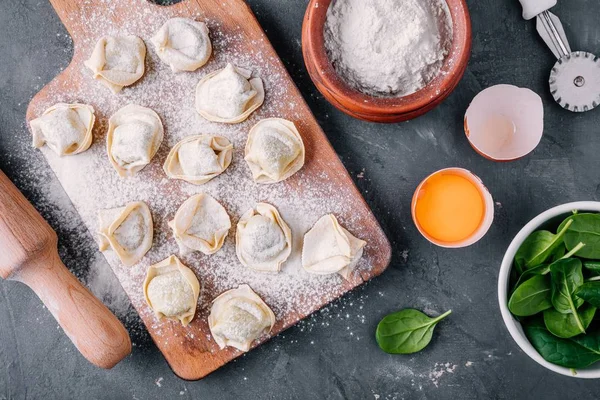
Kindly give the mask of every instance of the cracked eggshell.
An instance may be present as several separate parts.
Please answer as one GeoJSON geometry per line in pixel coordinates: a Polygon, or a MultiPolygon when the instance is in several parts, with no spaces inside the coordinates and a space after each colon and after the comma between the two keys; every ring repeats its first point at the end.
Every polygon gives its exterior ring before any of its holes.
{"type": "Polygon", "coordinates": [[[490,87],[479,93],[473,100],[467,110],[464,120],[465,133],[471,145],[477,153],[488,159],[496,161],[512,161],[524,157],[535,149],[540,142],[543,135],[544,113],[541,97],[529,89],[503,84],[490,87]]]}

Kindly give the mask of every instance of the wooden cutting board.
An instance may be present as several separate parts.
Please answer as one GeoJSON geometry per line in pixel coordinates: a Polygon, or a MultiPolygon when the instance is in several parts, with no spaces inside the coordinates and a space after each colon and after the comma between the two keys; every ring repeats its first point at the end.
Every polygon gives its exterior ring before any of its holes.
{"type": "Polygon", "coordinates": [[[70,65],[32,99],[27,112],[27,121],[39,116],[45,109],[58,102],[80,102],[93,105],[97,118],[92,148],[77,156],[59,158],[45,147],[42,151],[91,233],[96,235],[96,210],[120,206],[119,201],[143,200],[150,205],[155,223],[155,245],[142,262],[131,268],[124,268],[113,255],[107,254],[107,259],[157,345],[176,374],[187,380],[200,379],[240,355],[239,351],[229,348],[220,350],[211,338],[206,321],[211,302],[220,292],[247,282],[274,310],[278,320],[270,336],[274,336],[348,291],[383,272],[389,263],[391,255],[389,242],[295,86],[250,9],[242,0],[188,0],[169,7],[158,6],[143,0],[50,0],[74,41],[74,56],[70,65]],[[183,262],[193,268],[202,283],[202,291],[195,320],[186,328],[175,322],[157,320],[142,298],[142,283],[147,267],[178,251],[166,223],[188,196],[204,190],[221,202],[231,215],[233,227],[222,250],[214,256],[195,255],[181,258],[183,262]],[[266,103],[246,123],[226,127],[205,121],[193,111],[194,85],[204,74],[223,67],[227,61],[256,71],[266,84],[266,103]],[[307,160],[303,170],[284,183],[264,186],[254,184],[243,160],[243,148],[248,129],[259,120],[268,117],[282,117],[293,121],[298,127],[306,146],[307,160]],[[294,232],[294,254],[279,275],[265,275],[243,268],[235,257],[234,232],[238,217],[257,201],[268,201],[278,208],[294,232]],[[166,138],[153,162],[135,177],[128,180],[119,179],[106,158],[105,139],[107,120],[114,111],[132,102],[154,109],[163,119],[166,138]],[[362,261],[347,282],[336,275],[323,277],[310,276],[299,267],[302,236],[321,216],[332,211],[347,229],[368,242],[362,261]],[[161,167],[170,147],[183,137],[199,133],[218,133],[230,137],[236,149],[232,166],[223,175],[200,187],[166,179],[161,167]],[[134,34],[144,39],[148,49],[146,75],[139,82],[115,96],[93,79],[83,66],[97,40],[105,34],[134,34]],[[176,16],[208,21],[215,53],[207,65],[194,73],[174,74],[158,60],[148,40],[167,19],[176,16]]]}

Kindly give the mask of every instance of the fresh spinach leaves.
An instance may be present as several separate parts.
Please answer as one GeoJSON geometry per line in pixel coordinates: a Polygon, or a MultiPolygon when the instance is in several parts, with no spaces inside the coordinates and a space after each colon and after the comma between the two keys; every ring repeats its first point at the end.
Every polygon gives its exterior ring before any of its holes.
{"type": "Polygon", "coordinates": [[[571,222],[568,222],[557,234],[544,230],[534,232],[529,236],[527,237],[518,250],[515,256],[515,262],[525,270],[529,268],[537,266],[547,261],[552,256],[555,251],[560,251],[560,249],[563,244],[563,237],[570,227],[571,222]]]}
{"type": "Polygon", "coordinates": [[[536,275],[517,287],[509,299],[508,306],[511,313],[517,316],[531,316],[552,307],[551,296],[551,283],[549,278],[544,275],[536,275]]]}
{"type": "Polygon", "coordinates": [[[600,275],[600,262],[598,261],[592,261],[586,260],[588,261],[583,261],[583,267],[587,270],[591,272],[594,276],[600,275]]]}
{"type": "Polygon", "coordinates": [[[376,339],[380,348],[387,353],[394,354],[409,354],[417,352],[423,349],[430,343],[434,329],[437,323],[449,315],[451,310],[435,318],[431,318],[419,311],[414,309],[405,309],[388,315],[381,320],[376,329],[376,339]]]}
{"type": "MultiPolygon", "coordinates": [[[[526,335],[533,346],[544,359],[554,364],[569,368],[584,368],[600,360],[600,349],[596,348],[594,350],[593,346],[599,343],[596,339],[595,343],[590,343],[592,348],[589,348],[579,343],[575,340],[568,339],[564,339],[557,337],[547,330],[542,321],[536,319],[524,325],[524,330],[526,335]]],[[[583,335],[584,338],[589,335],[583,335]]]]}
{"type": "MultiPolygon", "coordinates": [[[[583,300],[576,297],[574,293],[577,288],[583,284],[582,264],[579,259],[567,259],[557,261],[550,266],[550,271],[552,286],[552,304],[557,311],[564,314],[570,313],[577,314],[577,309],[583,304],[583,300]]],[[[582,327],[579,319],[578,324],[582,327]]]]}
{"type": "Polygon", "coordinates": [[[568,227],[564,235],[564,240],[567,250],[571,250],[580,243],[584,243],[586,246],[577,252],[578,257],[586,259],[592,259],[596,260],[600,259],[600,214],[595,214],[586,213],[582,214],[578,214],[568,217],[571,223],[568,227]]]}
{"type": "Polygon", "coordinates": [[[586,282],[579,286],[575,292],[576,296],[586,302],[596,307],[600,307],[600,281],[594,281],[592,282],[586,282]]]}
{"type": "MultiPolygon", "coordinates": [[[[515,283],[514,288],[515,289],[519,287],[523,283],[533,277],[537,275],[547,275],[550,271],[550,265],[541,265],[536,267],[531,268],[523,272],[518,278],[515,283]]],[[[513,291],[514,294],[514,289],[513,291]]]]}
{"type": "Polygon", "coordinates": [[[600,360],[600,315],[596,317],[600,302],[600,214],[580,213],[575,212],[564,219],[554,234],[549,230],[534,231],[523,243],[516,253],[511,274],[508,307],[512,314],[519,319],[529,340],[543,358],[552,363],[573,369],[586,367],[600,360]]]}
{"type": "Polygon", "coordinates": [[[596,307],[590,306],[584,306],[574,314],[564,314],[557,311],[553,308],[548,309],[543,312],[544,323],[547,329],[554,335],[561,338],[570,338],[578,335],[584,333],[591,323],[596,312],[596,307]],[[584,330],[579,326],[578,321],[582,324],[584,330]]]}

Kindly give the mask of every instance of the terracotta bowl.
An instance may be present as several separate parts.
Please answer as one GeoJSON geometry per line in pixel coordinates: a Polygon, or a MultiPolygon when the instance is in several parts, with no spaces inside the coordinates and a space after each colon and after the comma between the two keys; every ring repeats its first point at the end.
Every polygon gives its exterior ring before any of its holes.
{"type": "Polygon", "coordinates": [[[302,48],[305,63],[310,76],[317,88],[336,108],[353,117],[368,121],[389,123],[410,120],[426,113],[442,102],[455,89],[465,72],[471,52],[471,26],[470,17],[465,0],[447,0],[453,24],[453,36],[451,50],[442,67],[440,74],[424,88],[410,95],[402,97],[376,97],[365,94],[347,85],[336,73],[326,53],[324,43],[324,28],[327,11],[332,0],[311,0],[305,15],[302,32],[302,48]]]}

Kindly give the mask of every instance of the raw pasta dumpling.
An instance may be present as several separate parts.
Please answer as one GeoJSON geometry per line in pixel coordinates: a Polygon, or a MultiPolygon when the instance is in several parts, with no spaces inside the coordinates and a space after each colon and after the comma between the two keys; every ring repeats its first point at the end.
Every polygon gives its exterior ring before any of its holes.
{"type": "Polygon", "coordinates": [[[287,179],[303,167],[305,160],[305,148],[301,137],[293,122],[278,118],[272,118],[259,121],[250,131],[245,149],[245,158],[252,172],[253,178],[256,182],[265,184],[274,183],[287,179]]]}
{"type": "Polygon", "coordinates": [[[230,164],[232,160],[233,150],[233,146],[228,139],[220,136],[204,135],[196,135],[187,137],[175,145],[171,150],[164,164],[163,168],[169,177],[175,179],[181,179],[193,184],[200,185],[209,181],[224,172],[230,164]]]}
{"type": "Polygon", "coordinates": [[[143,41],[137,36],[129,35],[131,36],[105,36],[98,41],[89,60],[83,64],[93,72],[93,77],[98,80],[107,87],[114,93],[121,91],[123,87],[131,85],[140,79],[143,75],[145,71],[145,65],[146,47],[143,41]]]}
{"type": "Polygon", "coordinates": [[[227,291],[219,296],[214,300],[208,320],[209,328],[214,339],[221,349],[230,346],[245,352],[249,350],[253,341],[257,339],[262,335],[270,332],[276,320],[273,312],[263,300],[247,285],[241,285],[236,289],[227,291]]]}
{"type": "Polygon", "coordinates": [[[169,65],[174,72],[187,71],[194,71],[204,65],[210,58],[212,51],[212,47],[209,35],[209,31],[205,23],[183,18],[172,18],[165,23],[151,39],[159,57],[163,62],[169,65]]]}
{"type": "Polygon", "coordinates": [[[105,251],[110,248],[114,251],[125,266],[131,266],[138,262],[151,248],[153,239],[153,220],[148,206],[142,202],[132,202],[123,207],[104,210],[99,211],[99,229],[100,251],[105,251]]]}
{"type": "Polygon", "coordinates": [[[107,150],[110,162],[121,177],[133,175],[148,165],[158,150],[163,139],[164,131],[160,117],[151,109],[132,104],[119,109],[109,120],[109,126],[107,138],[107,150]]]}
{"type": "Polygon", "coordinates": [[[171,256],[159,263],[149,267],[143,286],[144,294],[147,303],[151,308],[159,319],[166,318],[180,321],[183,326],[187,326],[195,316],[197,302],[200,291],[200,284],[196,276],[192,270],[183,264],[175,255],[171,256]]]}
{"type": "Polygon", "coordinates": [[[219,250],[222,246],[231,226],[230,218],[223,206],[213,198],[206,194],[200,193],[189,198],[182,204],[175,215],[174,219],[168,223],[183,254],[188,254],[196,250],[208,255],[213,254],[219,250]]]}
{"type": "Polygon", "coordinates": [[[83,152],[89,148],[92,142],[92,131],[95,120],[94,110],[91,106],[83,104],[72,104],[58,103],[45,111],[40,117],[33,120],[30,123],[33,136],[33,146],[38,149],[45,144],[57,154],[60,156],[69,155],[74,155],[83,152]]]}
{"type": "Polygon", "coordinates": [[[266,203],[258,203],[256,208],[248,211],[242,216],[237,226],[236,239],[236,252],[239,259],[242,264],[254,270],[268,272],[279,272],[283,263],[287,260],[291,253],[292,243],[292,236],[290,228],[280,215],[276,208],[266,203]]]}
{"type": "Polygon", "coordinates": [[[305,234],[302,255],[302,264],[305,270],[311,273],[318,274],[329,274],[338,273],[347,280],[362,255],[364,246],[367,245],[365,241],[358,239],[340,225],[334,215],[330,214],[324,216],[319,219],[310,231],[305,234]]]}
{"type": "Polygon", "coordinates": [[[251,71],[236,67],[228,63],[225,68],[209,74],[199,82],[196,91],[196,109],[199,114],[209,121],[227,123],[238,123],[247,119],[251,113],[261,106],[264,101],[264,89],[262,80],[257,77],[252,77],[251,71]]]}

